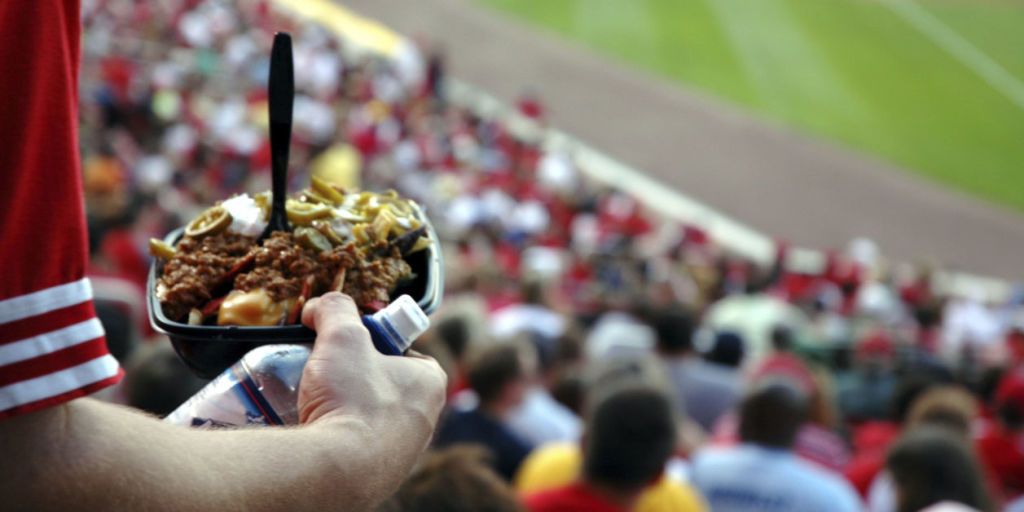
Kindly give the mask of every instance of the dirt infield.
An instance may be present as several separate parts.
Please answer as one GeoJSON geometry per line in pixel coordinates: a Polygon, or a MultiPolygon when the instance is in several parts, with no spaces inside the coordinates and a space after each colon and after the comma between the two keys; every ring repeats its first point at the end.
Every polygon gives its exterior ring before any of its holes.
{"type": "Polygon", "coordinates": [[[1012,279],[1024,279],[1024,215],[974,199],[920,179],[890,165],[753,118],[728,105],[610,61],[568,42],[501,16],[466,0],[347,0],[342,3],[411,36],[421,34],[445,45],[451,73],[510,102],[528,85],[538,91],[549,106],[551,123],[662,181],[758,229],[799,245],[818,248],[843,247],[851,237],[867,236],[877,241],[885,254],[901,259],[931,258],[958,270],[1012,279]]]}

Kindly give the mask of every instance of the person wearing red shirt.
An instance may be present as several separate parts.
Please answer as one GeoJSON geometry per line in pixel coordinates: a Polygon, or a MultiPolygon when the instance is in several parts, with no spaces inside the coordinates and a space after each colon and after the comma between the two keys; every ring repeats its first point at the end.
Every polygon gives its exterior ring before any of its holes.
{"type": "Polygon", "coordinates": [[[309,302],[303,313],[303,322],[318,332],[317,342],[302,378],[303,386],[298,399],[302,425],[294,429],[255,429],[228,431],[195,431],[162,422],[140,412],[82,397],[119,381],[123,372],[107,351],[102,327],[95,316],[90,281],[84,277],[87,253],[77,135],[77,102],[81,7],[78,0],[14,0],[0,2],[0,104],[0,138],[6,146],[0,153],[0,372],[0,492],[5,510],[266,510],[332,508],[369,511],[396,489],[430,439],[444,399],[445,376],[435,361],[424,357],[387,357],[377,353],[351,299],[335,292],[309,302]]]}
{"type": "Polygon", "coordinates": [[[1018,367],[1007,373],[1000,382],[995,398],[995,418],[984,422],[976,436],[975,445],[978,453],[991,478],[995,481],[1002,498],[1008,501],[1024,496],[1024,367],[1018,367]]]}
{"type": "Polygon", "coordinates": [[[648,387],[628,387],[612,392],[603,399],[599,400],[589,417],[583,440],[583,468],[580,480],[567,486],[531,495],[524,500],[530,512],[623,512],[632,509],[643,491],[661,478],[663,470],[675,447],[676,433],[671,403],[664,393],[648,387]]]}

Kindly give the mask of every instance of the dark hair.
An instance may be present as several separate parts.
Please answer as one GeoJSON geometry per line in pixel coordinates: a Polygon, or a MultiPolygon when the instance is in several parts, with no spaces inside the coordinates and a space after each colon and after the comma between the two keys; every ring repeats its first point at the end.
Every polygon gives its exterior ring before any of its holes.
{"type": "Polygon", "coordinates": [[[743,338],[737,333],[729,331],[724,331],[716,333],[713,346],[709,352],[705,355],[706,360],[713,363],[731,367],[738,367],[742,361],[745,353],[745,348],[743,338]]]}
{"type": "Polygon", "coordinates": [[[781,352],[789,351],[793,349],[793,332],[789,327],[782,325],[778,325],[772,328],[770,336],[771,344],[774,350],[781,352]]]}
{"type": "Polygon", "coordinates": [[[676,433],[672,405],[666,394],[650,386],[630,386],[609,394],[594,407],[588,417],[584,448],[583,474],[588,481],[626,492],[636,492],[651,484],[662,472],[675,447],[676,433]]]}
{"type": "Polygon", "coordinates": [[[745,397],[740,406],[739,433],[741,441],[779,448],[791,448],[801,427],[808,417],[810,404],[807,396],[792,384],[786,381],[773,378],[766,378],[745,397]]]}
{"type": "Polygon", "coordinates": [[[1010,401],[1002,403],[996,405],[996,417],[1002,422],[1005,427],[1012,430],[1016,430],[1024,426],[1024,411],[1016,404],[1010,401]]]}
{"type": "Polygon", "coordinates": [[[657,349],[666,354],[676,354],[688,352],[693,350],[693,343],[692,339],[694,327],[692,315],[681,307],[668,307],[654,314],[653,326],[657,336],[657,349]]]}
{"type": "Polygon", "coordinates": [[[520,289],[521,299],[523,303],[535,305],[543,305],[545,301],[545,285],[539,278],[529,278],[522,281],[520,289]]]}
{"type": "Polygon", "coordinates": [[[447,347],[451,356],[457,360],[461,360],[466,348],[469,343],[469,326],[465,318],[457,316],[453,316],[444,319],[437,324],[436,328],[437,336],[442,343],[447,347]]]}
{"type": "Polygon", "coordinates": [[[165,416],[173,411],[206,384],[204,380],[194,376],[178,358],[168,343],[154,343],[138,348],[126,364],[126,373],[124,387],[128,405],[159,416],[165,416]]]}
{"type": "Polygon", "coordinates": [[[899,512],[914,512],[943,501],[953,501],[984,511],[992,510],[991,502],[987,494],[979,465],[963,439],[941,427],[925,426],[912,430],[901,438],[889,452],[886,463],[896,486],[899,512]]]}
{"type": "Polygon", "coordinates": [[[917,398],[924,394],[927,390],[940,384],[941,383],[926,372],[916,371],[903,377],[898,383],[892,398],[892,415],[895,422],[902,424],[906,421],[912,405],[917,398]]]}
{"type": "Polygon", "coordinates": [[[553,398],[558,402],[572,411],[575,415],[582,415],[585,398],[587,390],[583,376],[579,369],[574,367],[566,367],[558,373],[556,381],[552,386],[550,392],[553,398]]]}
{"type": "Polygon", "coordinates": [[[479,446],[462,445],[427,454],[421,465],[416,468],[391,499],[379,508],[377,512],[433,512],[437,511],[454,512],[518,512],[524,510],[513,491],[503,479],[488,466],[488,452],[479,446]]]}
{"type": "Polygon", "coordinates": [[[576,364],[582,359],[583,355],[582,341],[577,333],[571,331],[562,335],[555,340],[554,352],[553,356],[555,360],[554,365],[561,367],[576,364]]]}
{"type": "Polygon", "coordinates": [[[467,376],[470,388],[478,395],[481,404],[488,404],[499,398],[504,388],[522,376],[523,370],[519,347],[511,342],[492,345],[484,348],[473,357],[467,372],[467,376]]]}

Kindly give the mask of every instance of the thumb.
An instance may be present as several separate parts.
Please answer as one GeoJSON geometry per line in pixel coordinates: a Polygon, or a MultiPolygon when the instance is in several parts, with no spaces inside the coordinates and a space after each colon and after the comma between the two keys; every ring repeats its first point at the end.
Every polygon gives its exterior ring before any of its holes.
{"type": "Polygon", "coordinates": [[[357,307],[353,300],[350,296],[337,292],[331,292],[308,301],[302,310],[302,323],[317,332],[314,350],[345,346],[355,350],[372,350],[372,345],[369,333],[363,324],[357,307]]]}

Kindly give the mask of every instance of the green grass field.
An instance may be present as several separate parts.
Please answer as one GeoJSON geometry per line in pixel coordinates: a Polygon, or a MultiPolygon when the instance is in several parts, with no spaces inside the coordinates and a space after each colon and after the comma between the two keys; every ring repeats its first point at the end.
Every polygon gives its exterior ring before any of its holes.
{"type": "Polygon", "coordinates": [[[485,4],[581,42],[586,46],[753,110],[760,116],[874,154],[975,195],[1024,210],[1024,67],[1024,2],[1013,0],[918,0],[909,6],[950,38],[923,28],[891,6],[902,0],[480,0],[485,4]]]}

